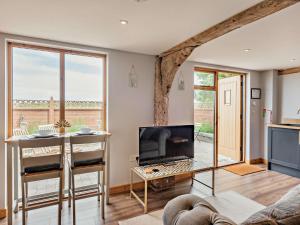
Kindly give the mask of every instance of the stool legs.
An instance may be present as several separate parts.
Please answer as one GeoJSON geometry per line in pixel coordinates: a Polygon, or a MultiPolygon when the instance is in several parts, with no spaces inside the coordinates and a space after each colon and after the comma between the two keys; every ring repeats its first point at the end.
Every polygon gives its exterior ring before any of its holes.
{"type": "Polygon", "coordinates": [[[59,179],[59,195],[58,199],[59,197],[58,213],[58,224],[61,225],[61,218],[62,208],[62,204],[63,198],[62,200],[63,195],[62,197],[63,193],[63,173],[62,171],[59,179]]]}
{"type": "MultiPolygon", "coordinates": [[[[101,193],[99,192],[103,190],[100,190],[100,183],[102,187],[103,182],[102,184],[100,181],[100,174],[101,176],[100,171],[98,171],[97,173],[98,183],[97,181],[98,189],[98,194],[101,193]]],[[[97,199],[98,197],[98,201],[100,201],[100,195],[98,195],[97,199]]]]}
{"type": "Polygon", "coordinates": [[[75,177],[72,173],[71,177],[72,183],[72,196],[73,206],[72,204],[73,210],[73,225],[76,225],[76,215],[75,202],[75,198],[76,194],[75,193],[75,177]]]}
{"type": "Polygon", "coordinates": [[[21,184],[22,182],[22,225],[26,225],[26,209],[25,211],[26,205],[25,195],[26,196],[25,190],[25,186],[24,179],[22,176],[21,180],[22,180],[21,184]]]}
{"type": "Polygon", "coordinates": [[[105,218],[105,213],[104,209],[105,205],[104,203],[105,199],[105,190],[104,185],[105,181],[105,177],[104,175],[105,171],[103,169],[102,174],[101,189],[102,194],[101,195],[101,211],[103,221],[105,218]]]}
{"type": "Polygon", "coordinates": [[[72,193],[71,188],[72,184],[70,183],[72,182],[71,175],[72,171],[71,173],[71,169],[69,169],[68,180],[68,207],[71,207],[71,199],[72,195],[71,197],[72,194],[71,191],[72,193]]]}

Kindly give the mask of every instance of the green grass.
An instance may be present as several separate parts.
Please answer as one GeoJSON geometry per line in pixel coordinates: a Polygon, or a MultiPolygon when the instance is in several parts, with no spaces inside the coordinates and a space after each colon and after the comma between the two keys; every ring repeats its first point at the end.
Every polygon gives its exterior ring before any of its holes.
{"type": "Polygon", "coordinates": [[[209,123],[204,123],[199,126],[196,126],[196,130],[197,132],[210,133],[214,133],[214,131],[213,126],[209,123]]]}

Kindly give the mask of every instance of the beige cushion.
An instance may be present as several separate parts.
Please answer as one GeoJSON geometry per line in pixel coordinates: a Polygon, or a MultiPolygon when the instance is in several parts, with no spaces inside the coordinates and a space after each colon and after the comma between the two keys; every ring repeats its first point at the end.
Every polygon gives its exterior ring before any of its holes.
{"type": "Polygon", "coordinates": [[[256,213],[249,218],[244,222],[240,225],[300,225],[300,186],[296,186],[296,187],[292,189],[285,195],[276,203],[256,213]]]}
{"type": "Polygon", "coordinates": [[[236,225],[235,223],[226,217],[219,214],[215,208],[209,203],[203,199],[195,195],[189,194],[185,194],[187,195],[182,195],[168,202],[164,209],[163,217],[163,221],[164,225],[224,225],[236,225]]]}

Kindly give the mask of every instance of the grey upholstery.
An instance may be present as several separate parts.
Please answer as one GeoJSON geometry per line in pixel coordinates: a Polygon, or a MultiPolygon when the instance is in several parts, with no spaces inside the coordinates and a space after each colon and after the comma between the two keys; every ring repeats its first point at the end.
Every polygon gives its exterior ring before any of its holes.
{"type": "Polygon", "coordinates": [[[190,194],[186,194],[178,197],[168,202],[164,210],[163,217],[163,221],[164,225],[236,225],[234,222],[224,216],[220,215],[214,207],[209,203],[203,199],[195,195],[190,194]]]}
{"type": "MultiPolygon", "coordinates": [[[[169,202],[164,209],[163,220],[164,225],[234,225],[235,223],[227,218],[219,214],[215,208],[206,201],[195,195],[188,194],[177,197],[169,202]]],[[[277,202],[274,204],[254,214],[241,224],[239,225],[300,225],[300,184],[292,189],[277,202]]]]}
{"type": "Polygon", "coordinates": [[[277,202],[275,204],[268,207],[256,213],[240,225],[300,225],[300,184],[292,189],[277,202]]]}

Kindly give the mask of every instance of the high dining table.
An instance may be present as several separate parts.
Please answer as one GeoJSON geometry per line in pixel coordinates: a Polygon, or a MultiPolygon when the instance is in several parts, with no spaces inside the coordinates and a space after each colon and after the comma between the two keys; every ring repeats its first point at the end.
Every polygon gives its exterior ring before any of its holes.
{"type": "MultiPolygon", "coordinates": [[[[7,225],[13,225],[13,211],[18,212],[18,204],[19,200],[18,189],[19,182],[18,177],[18,173],[19,161],[18,157],[19,141],[21,139],[29,139],[33,137],[30,134],[25,136],[14,136],[5,140],[6,145],[7,169],[7,174],[6,178],[7,180],[6,184],[7,188],[7,225]]],[[[111,133],[104,131],[100,131],[102,132],[97,132],[93,135],[102,135],[107,136],[107,147],[105,157],[106,166],[105,183],[106,200],[106,204],[109,204],[109,194],[110,184],[109,180],[110,176],[110,139],[111,133]]],[[[64,134],[58,134],[51,138],[60,137],[65,137],[65,143],[69,143],[71,135],[77,135],[74,133],[66,133],[64,134]]]]}

